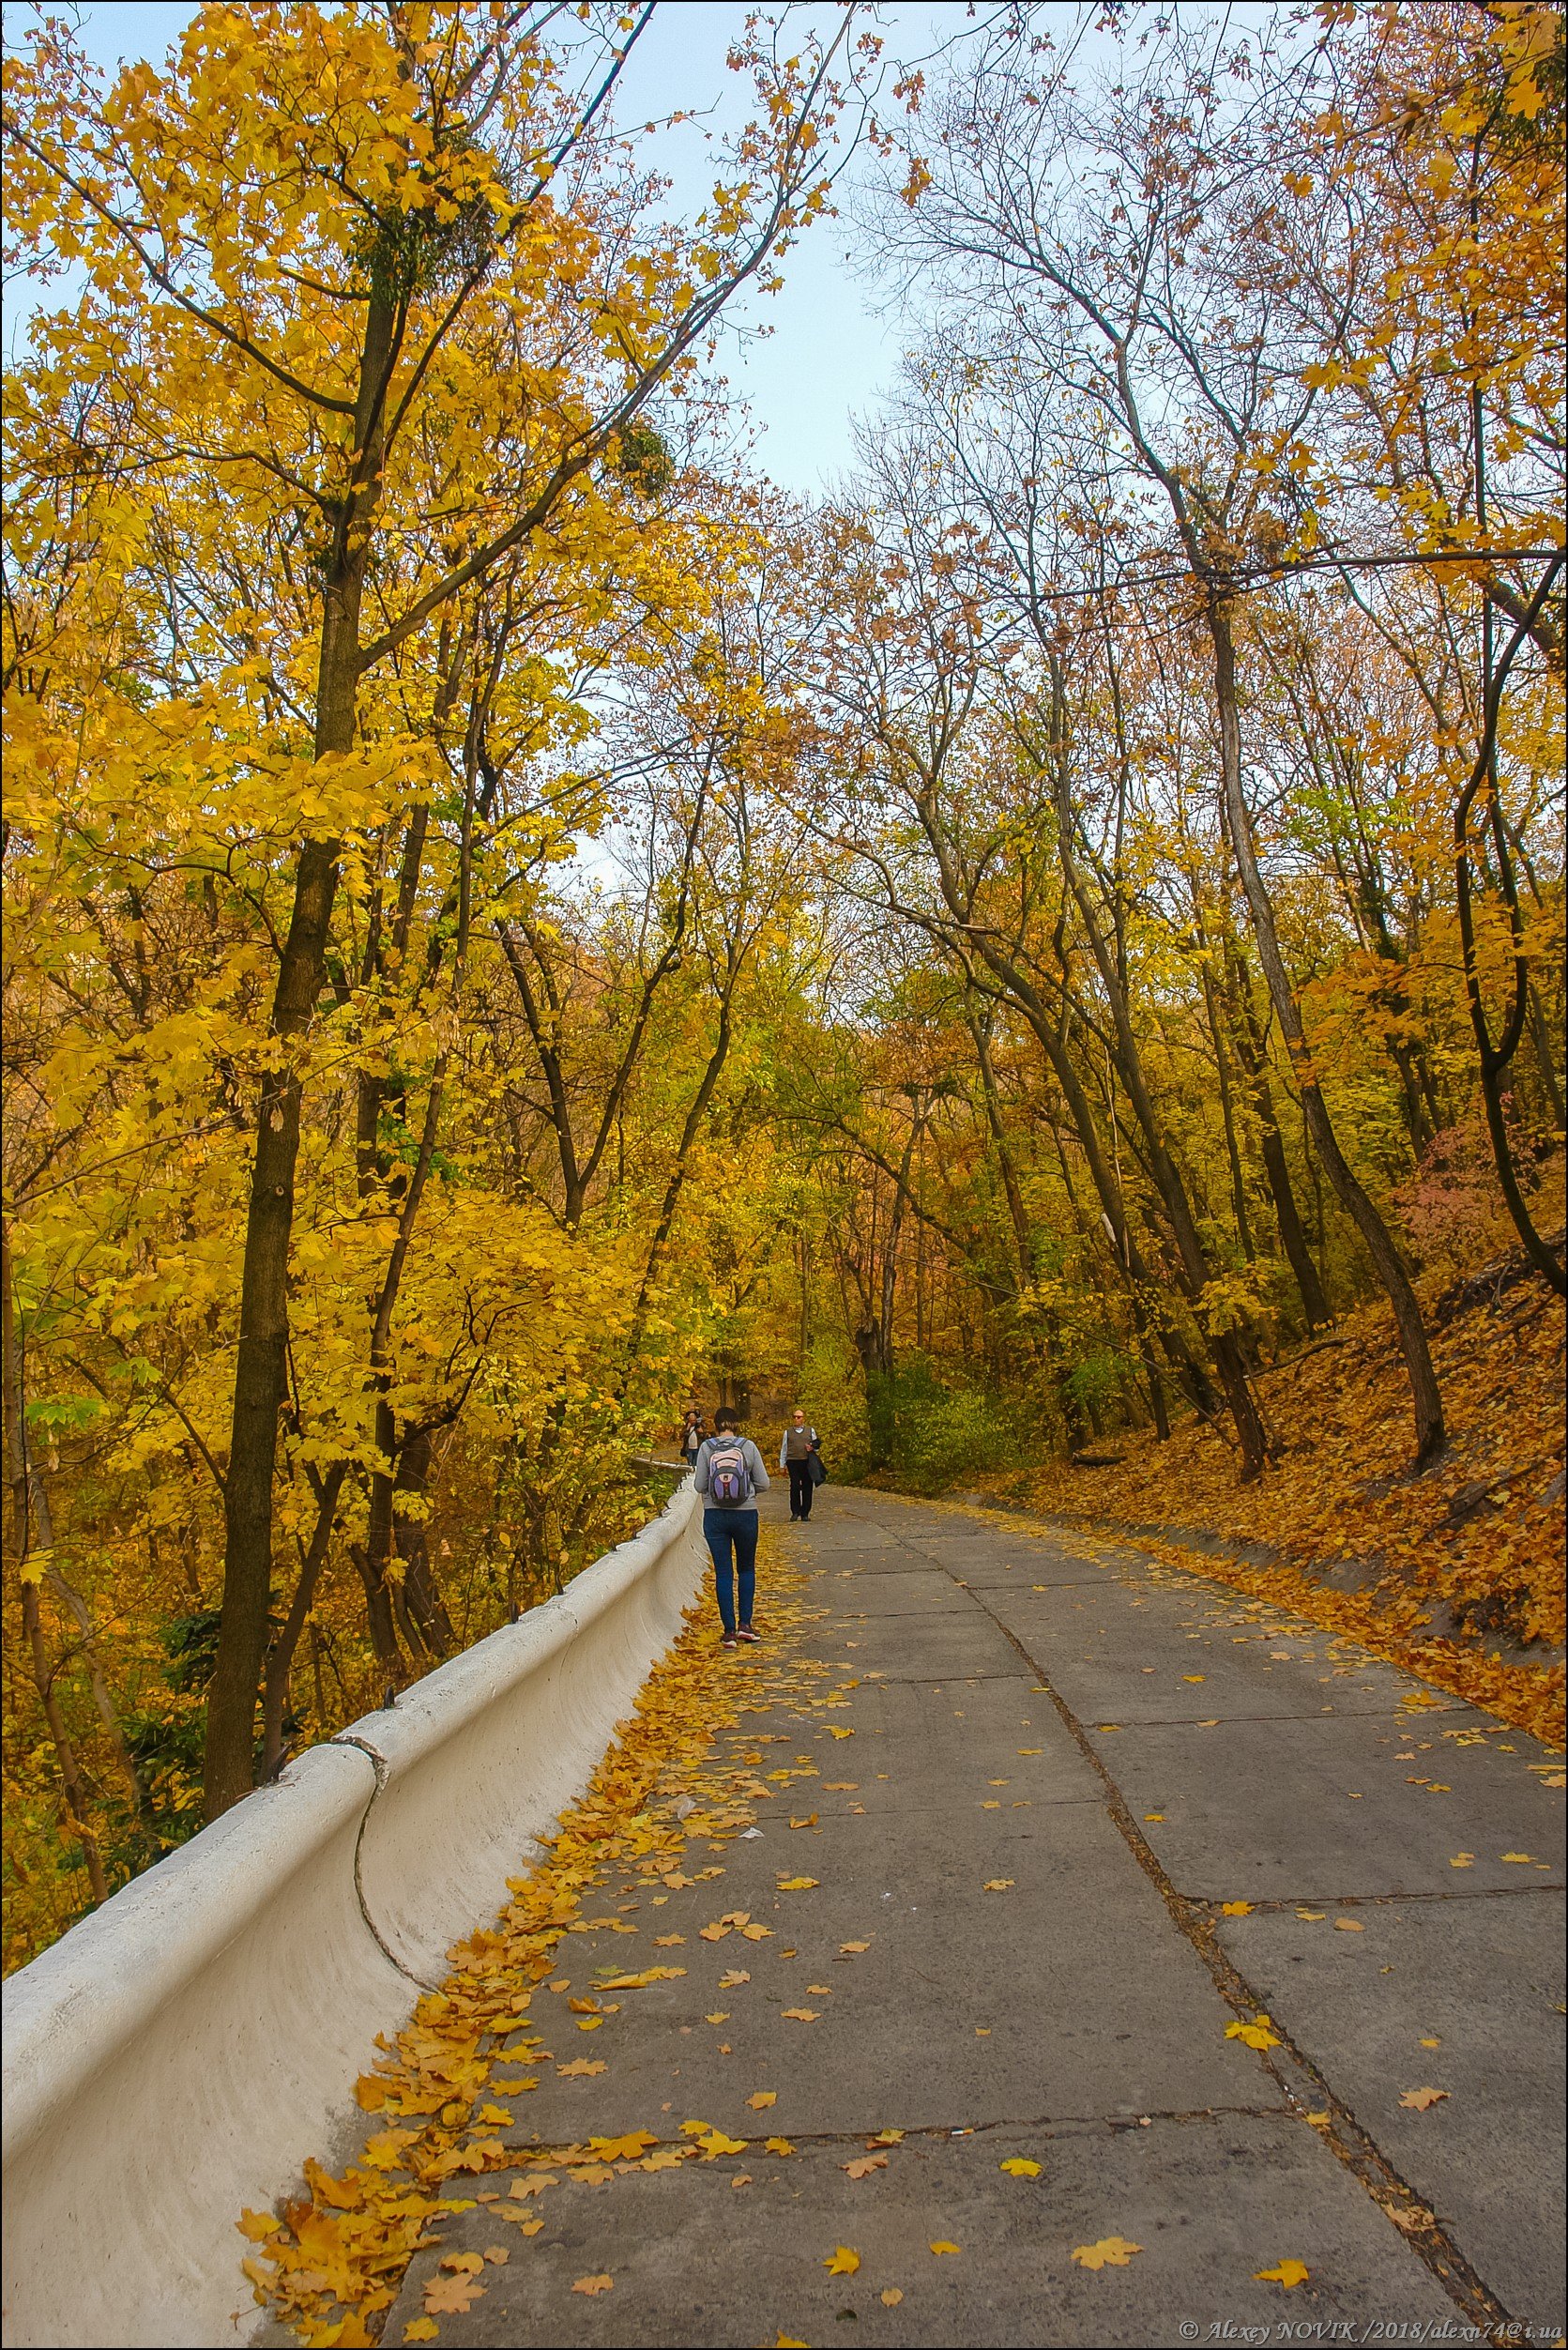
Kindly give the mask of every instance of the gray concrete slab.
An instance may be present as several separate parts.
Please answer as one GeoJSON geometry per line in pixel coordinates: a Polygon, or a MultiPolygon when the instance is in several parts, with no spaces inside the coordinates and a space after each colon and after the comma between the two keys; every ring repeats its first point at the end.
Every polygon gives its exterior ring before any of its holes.
{"type": "Polygon", "coordinates": [[[596,1968],[626,1969],[632,1944],[623,1934],[580,1935],[562,1947],[558,1976],[571,1991],[534,2002],[555,2063],[529,2067],[540,2085],[516,2100],[509,2144],[652,2127],[649,2112],[705,2118],[734,2133],[752,2120],[744,2100],[761,2091],[778,2094],[770,2123],[791,2134],[1243,2106],[1278,2107],[1282,2096],[1255,2053],[1224,2033],[1230,2019],[1202,1965],[1101,1807],[1083,1803],[1054,1808],[1043,1826],[1026,1810],[979,1814],[972,1806],[827,1821],[818,1834],[771,1835],[737,1847],[722,1879],[677,1893],[658,1914],[660,1934],[685,1938],[653,1951],[644,1926],[635,1961],[684,1966],[684,1976],[622,1997],[630,2025],[580,2037],[563,2001],[591,1989],[596,1968]],[[701,1931],[738,1911],[770,1932],[754,1943],[737,1929],[709,1943],[701,1931]],[[609,2067],[589,2080],[560,2075],[559,2064],[587,2052],[609,2067]],[[780,1892],[780,1878],[815,1877],[809,1888],[780,1892]],[[1118,1951],[1114,1972],[1098,1969],[1094,1952],[1118,1951]]]}
{"type": "Polygon", "coordinates": [[[1340,1714],[1327,1717],[1218,1720],[1213,1726],[1127,1723],[1114,1730],[1085,1725],[1174,1885],[1191,1897],[1214,1900],[1346,1898],[1515,1888],[1524,1880],[1563,1884],[1562,1806],[1528,1765],[1545,1761],[1545,1750],[1522,1733],[1510,1733],[1504,1753],[1483,1716],[1431,1711],[1416,1717],[1340,1714]]]}
{"type": "Polygon", "coordinates": [[[497,2201],[441,2224],[441,2246],[418,2254],[383,2338],[398,2343],[441,2259],[495,2245],[510,2258],[482,2271],[483,2293],[464,2318],[440,2320],[440,2340],[478,2344],[721,2345],[857,2340],[887,2345],[1173,2345],[1235,2327],[1443,2327],[1454,2305],[1352,2178],[1300,2120],[1230,2115],[1129,2129],[1039,2129],[911,2139],[886,2150],[886,2167],[852,2181],[842,2166],[864,2153],[859,2141],[804,2144],[782,2159],[752,2144],[742,2155],[585,2187],[564,2178],[520,2205],[506,2174],[484,2182],[497,2201]],[[1088,2270],[1072,2253],[1113,2236],[1139,2247],[1122,2265],[1088,2270]],[[1309,2278],[1288,2291],[1256,2275],[1288,2258],[1303,2263],[1309,2278]],[[843,2245],[859,2258],[854,2274],[830,2275],[825,2265],[843,2245]],[[1004,2159],[1040,2161],[1038,2179],[1002,2174],[1004,2159]],[[543,2220],[531,2240],[502,2210],[543,2220]],[[611,2278],[591,2297],[572,2292],[581,2278],[611,2278]]]}
{"type": "MultiPolygon", "coordinates": [[[[1390,1712],[1419,1684],[1354,1643],[1323,1635],[1309,1640],[1266,1629],[1255,1606],[1188,1590],[1152,1589],[1131,1580],[1108,1579],[1100,1585],[985,1591],[983,1603],[1049,1675],[1052,1685],[1080,1719],[1180,1720],[1228,1715],[1289,1717],[1319,1712],[1390,1712]]],[[[1439,1694],[1435,1709],[1468,1715],[1469,1709],[1439,1694]]]]}
{"type": "Polygon", "coordinates": [[[1407,2181],[1450,2228],[1513,2312],[1532,2327],[1559,2327],[1568,2297],[1564,2237],[1562,1893],[1532,1889],[1527,1893],[1357,1906],[1358,1933],[1336,1930],[1342,1910],[1317,1918],[1272,1911],[1223,1922],[1222,1941],[1253,1988],[1308,2058],[1332,2075],[1338,2097],[1407,2181]],[[1401,2099],[1433,2088],[1444,2093],[1439,2103],[1406,2105],[1401,2099]]]}
{"type": "Polygon", "coordinates": [[[959,1614],[935,1609],[920,1614],[871,1615],[852,1629],[845,1626],[837,1637],[856,1640],[853,1669],[860,1672],[875,1668],[888,1679],[961,1679],[988,1673],[1015,1679],[1026,1672],[1026,1667],[1005,1634],[976,1609],[959,1614]]]}
{"type": "MultiPolygon", "coordinates": [[[[786,1804],[790,1812],[914,1809],[929,1813],[931,1778],[940,1780],[951,1806],[1004,1809],[1017,1804],[1104,1799],[1104,1783],[1040,1686],[1023,1674],[951,1682],[886,1680],[867,1675],[854,1693],[852,1712],[801,1725],[789,1760],[808,1754],[819,1768],[816,1780],[791,1782],[786,1804]],[[922,1757],[918,1773],[900,1766],[912,1751],[922,1757]],[[853,1742],[833,1737],[833,1728],[853,1727],[853,1742]],[[891,1739],[891,1754],[874,1745],[891,1739]]],[[[770,1830],[774,1822],[758,1811],[758,1824],[770,1830]]],[[[782,1814],[784,1802],[775,1801],[769,1809],[782,1814]]]]}

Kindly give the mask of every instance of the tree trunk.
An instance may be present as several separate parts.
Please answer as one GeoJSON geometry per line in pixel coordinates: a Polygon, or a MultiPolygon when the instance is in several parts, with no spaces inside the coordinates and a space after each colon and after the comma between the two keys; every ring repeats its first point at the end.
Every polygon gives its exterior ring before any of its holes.
{"type": "MultiPolygon", "coordinates": [[[[299,1145],[303,1085],[291,1050],[312,1023],[322,985],[339,872],[337,841],[307,838],[299,851],[291,917],[282,953],[271,1019],[278,1059],[262,1086],[247,1221],[228,1468],[224,1487],[225,1546],[223,1592],[215,1671],[208,1697],[204,1768],[204,1813],[210,1822],[253,1785],[256,1704],[266,1644],[272,1574],[272,1519],[279,1415],[286,1391],[288,1288],[295,1175],[299,1145]]],[[[317,759],[347,755],[355,744],[362,586],[379,481],[384,405],[395,320],[391,292],[384,287],[370,301],[360,364],[353,479],[343,501],[326,588],[318,662],[314,749],[317,759]]]]}
{"type": "Polygon", "coordinates": [[[1241,1017],[1235,1023],[1236,1040],[1259,1123],[1260,1152],[1283,1249],[1295,1279],[1309,1331],[1327,1325],[1332,1316],[1300,1215],[1268,1075],[1266,1046],[1252,994],[1251,977],[1243,958],[1233,950],[1228,957],[1231,993],[1241,1017]]]}
{"type": "Polygon", "coordinates": [[[1272,906],[1256,857],[1242,783],[1234,644],[1228,610],[1220,599],[1211,597],[1209,611],[1220,722],[1222,782],[1227,823],[1266,979],[1297,1080],[1305,1123],[1335,1193],[1359,1229],[1392,1306],[1411,1390],[1416,1431],[1415,1467],[1423,1467],[1445,1449],[1447,1441],[1441,1401],[1419,1303],[1384,1222],[1343,1155],[1312,1067],[1302,1021],[1279,943],[1272,906]]]}

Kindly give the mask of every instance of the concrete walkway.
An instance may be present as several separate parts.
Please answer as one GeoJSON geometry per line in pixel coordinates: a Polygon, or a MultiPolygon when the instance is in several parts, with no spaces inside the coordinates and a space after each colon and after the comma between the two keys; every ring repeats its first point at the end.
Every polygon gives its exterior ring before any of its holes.
{"type": "MultiPolygon", "coordinates": [[[[418,2254],[382,2338],[401,2344],[440,2257],[510,2247],[467,2313],[440,2316],[438,2340],[450,2344],[1163,2344],[1203,2340],[1454,2340],[1510,2319],[1555,2342],[1562,2327],[1562,1761],[1344,1643],[1215,1585],[1077,1536],[828,1486],[809,1528],[779,1527],[826,1610],[807,1644],[850,1689],[843,1709],[745,1719],[736,1747],[794,1776],[756,1802],[758,1832],[727,1844],[722,1883],[677,1887],[626,1931],[574,1938],[571,1978],[654,1961],[656,1932],[688,1973],[642,1991],[592,2047],[609,2068],[586,2080],[546,2067],[510,2134],[520,2146],[643,2130],[675,2143],[692,2117],[748,2144],[743,2154],[547,2190],[531,2237],[477,2207],[442,2224],[441,2248],[418,2254]],[[705,1941],[701,1929],[742,1910],[772,1932],[705,1941]],[[1110,2237],[1142,2249],[1095,2268],[1072,2256],[1110,2237]],[[1280,2044],[1258,2051],[1234,2033],[1262,2010],[1280,2044]],[[1309,2272],[1294,2285],[1256,2276],[1286,2262],[1309,2272]],[[842,2245],[860,2257],[847,2274],[823,2266],[842,2245]]],[[[477,2183],[505,2201],[505,2172],[477,2183]]]]}

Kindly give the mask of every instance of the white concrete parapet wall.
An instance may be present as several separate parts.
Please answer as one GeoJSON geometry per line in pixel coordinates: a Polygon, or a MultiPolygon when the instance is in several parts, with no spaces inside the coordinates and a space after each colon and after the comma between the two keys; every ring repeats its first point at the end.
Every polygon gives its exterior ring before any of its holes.
{"type": "Polygon", "coordinates": [[[220,2345],[247,2340],[262,2320],[238,2262],[247,2249],[235,2225],[242,2207],[266,2208],[353,2122],[352,2083],[370,2063],[375,2033],[398,2030],[453,1942],[497,1913],[533,1842],[581,1792],[650,1668],[677,1634],[704,1558],[689,1484],[648,1527],[578,1576],[564,1592],[432,1672],[385,1708],[312,1750],[77,1926],[4,1986],[4,2340],[18,2350],[113,2350],[117,2345],[220,2345]]]}

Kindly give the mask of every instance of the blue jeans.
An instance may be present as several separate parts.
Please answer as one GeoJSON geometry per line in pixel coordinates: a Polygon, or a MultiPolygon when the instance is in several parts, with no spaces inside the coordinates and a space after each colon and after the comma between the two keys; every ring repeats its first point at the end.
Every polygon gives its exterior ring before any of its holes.
{"type": "Polygon", "coordinates": [[[734,1585],[738,1579],[739,1625],[751,1625],[755,1582],[755,1556],[759,1523],[754,1510],[738,1511],[710,1507],[704,1510],[703,1531],[714,1563],[716,1595],[725,1635],[734,1636],[738,1627],[734,1585]]]}

